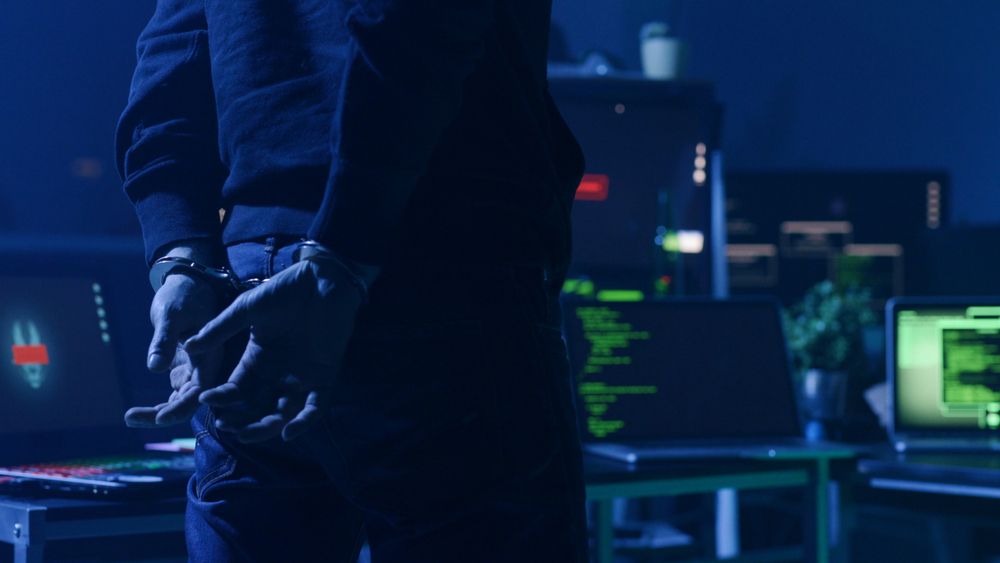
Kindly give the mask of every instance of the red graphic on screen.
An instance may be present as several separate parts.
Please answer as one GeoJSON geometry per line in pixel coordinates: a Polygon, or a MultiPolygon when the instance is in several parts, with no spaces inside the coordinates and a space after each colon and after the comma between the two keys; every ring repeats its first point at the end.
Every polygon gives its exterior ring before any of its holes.
{"type": "Polygon", "coordinates": [[[579,201],[606,201],[609,193],[610,180],[609,176],[602,174],[585,174],[576,192],[575,199],[579,201]]]}
{"type": "Polygon", "coordinates": [[[49,354],[45,345],[12,345],[13,359],[13,363],[18,366],[35,365],[49,365],[49,354]]]}

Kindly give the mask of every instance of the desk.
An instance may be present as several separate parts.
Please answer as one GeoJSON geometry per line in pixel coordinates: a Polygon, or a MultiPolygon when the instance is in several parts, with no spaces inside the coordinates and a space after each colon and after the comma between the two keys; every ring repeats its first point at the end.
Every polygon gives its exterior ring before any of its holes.
{"type": "Polygon", "coordinates": [[[876,558],[886,553],[871,552],[871,546],[890,545],[897,557],[909,557],[912,561],[920,552],[933,554],[937,561],[996,560],[1000,555],[1000,543],[996,539],[1000,533],[1000,518],[997,514],[997,501],[1000,497],[1000,456],[993,454],[957,453],[914,453],[899,455],[889,451],[873,452],[873,457],[859,460],[857,466],[857,500],[852,507],[859,514],[849,519],[866,522],[866,526],[856,528],[853,534],[864,539],[857,544],[869,546],[868,558],[876,558]]]}
{"type": "Polygon", "coordinates": [[[185,507],[185,499],[181,498],[131,503],[100,500],[39,498],[35,499],[18,499],[0,496],[0,541],[14,545],[15,563],[39,563],[43,562],[45,542],[51,541],[173,532],[183,531],[184,526],[183,518],[185,507]]]}
{"type": "MultiPolygon", "coordinates": [[[[722,490],[805,488],[810,499],[803,514],[809,533],[807,560],[823,563],[829,561],[829,495],[831,461],[850,457],[854,454],[845,450],[754,460],[719,460],[632,466],[589,456],[585,462],[587,498],[595,503],[597,559],[599,563],[610,563],[613,559],[613,529],[611,505],[615,498],[641,498],[713,493],[722,490]]],[[[45,543],[49,541],[183,531],[184,498],[134,503],[69,499],[17,499],[0,496],[0,541],[15,545],[15,563],[39,563],[43,560],[45,543]]]]}
{"type": "Polygon", "coordinates": [[[772,458],[738,460],[726,459],[676,463],[646,464],[635,466],[589,457],[585,461],[587,499],[595,504],[595,535],[598,563],[612,563],[614,558],[613,543],[612,501],[617,498],[641,498],[713,493],[723,490],[744,490],[790,488],[805,488],[809,500],[803,514],[808,539],[806,559],[818,563],[828,563],[830,555],[830,473],[832,460],[853,458],[853,452],[846,450],[818,450],[772,458]]]}
{"type": "Polygon", "coordinates": [[[858,472],[871,488],[918,493],[930,493],[988,499],[1000,499],[1000,455],[958,454],[916,454],[912,455],[887,455],[870,459],[863,459],[858,462],[858,472]]]}

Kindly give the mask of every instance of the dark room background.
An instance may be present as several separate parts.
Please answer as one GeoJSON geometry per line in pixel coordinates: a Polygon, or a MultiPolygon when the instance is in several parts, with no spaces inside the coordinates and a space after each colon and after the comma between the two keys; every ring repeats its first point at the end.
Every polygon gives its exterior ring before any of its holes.
{"type": "MultiPolygon", "coordinates": [[[[934,168],[952,172],[952,224],[997,222],[1000,217],[1000,39],[1000,4],[990,0],[893,2],[770,0],[556,0],[554,18],[572,58],[596,49],[608,52],[626,68],[638,69],[638,30],[644,21],[665,19],[689,46],[688,78],[712,81],[726,110],[723,141],[729,168],[934,168]]],[[[154,0],[44,0],[6,2],[0,24],[0,68],[6,69],[0,87],[0,230],[5,235],[89,233],[116,236],[137,236],[138,229],[120,192],[111,153],[113,124],[126,97],[136,35],[151,12],[154,0]]]]}
{"type": "Polygon", "coordinates": [[[664,20],[689,47],[688,78],[713,81],[725,110],[723,141],[728,168],[909,168],[946,169],[952,174],[952,223],[991,223],[1000,221],[1000,42],[1000,3],[983,0],[950,3],[937,0],[916,0],[905,2],[766,0],[555,0],[555,19],[573,57],[595,49],[607,51],[629,68],[639,69],[639,29],[645,21],[664,20]]]}

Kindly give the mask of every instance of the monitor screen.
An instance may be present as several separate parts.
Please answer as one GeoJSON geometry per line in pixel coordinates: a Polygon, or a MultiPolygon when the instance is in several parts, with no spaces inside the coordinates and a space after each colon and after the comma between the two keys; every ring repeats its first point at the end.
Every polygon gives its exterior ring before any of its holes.
{"type": "Polygon", "coordinates": [[[583,435],[585,442],[797,436],[798,421],[780,319],[776,305],[769,301],[684,301],[625,303],[580,303],[568,309],[567,334],[578,393],[577,397],[583,435]]]}
{"type": "Polygon", "coordinates": [[[969,431],[990,433],[1000,431],[1000,306],[966,304],[944,305],[901,305],[894,308],[894,370],[895,425],[898,430],[938,430],[964,432],[969,431]]]}
{"type": "Polygon", "coordinates": [[[122,388],[117,370],[104,287],[95,280],[76,278],[39,278],[0,276],[0,417],[0,434],[32,434],[120,425],[123,408],[122,388]]]}

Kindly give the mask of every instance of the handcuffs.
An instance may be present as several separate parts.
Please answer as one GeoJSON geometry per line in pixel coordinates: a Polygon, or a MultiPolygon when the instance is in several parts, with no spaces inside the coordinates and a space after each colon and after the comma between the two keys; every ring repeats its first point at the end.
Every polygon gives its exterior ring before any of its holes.
{"type": "MultiPolygon", "coordinates": [[[[268,279],[253,278],[241,281],[228,267],[214,267],[206,266],[188,258],[174,257],[164,257],[155,261],[151,266],[149,272],[149,281],[155,293],[160,289],[169,275],[180,273],[186,274],[206,281],[223,295],[235,295],[252,289],[268,281],[268,279]]],[[[333,251],[316,241],[303,240],[293,253],[293,262],[308,261],[332,262],[346,272],[350,282],[360,291],[363,301],[367,302],[369,290],[368,283],[359,268],[342,259],[333,251]]]]}

